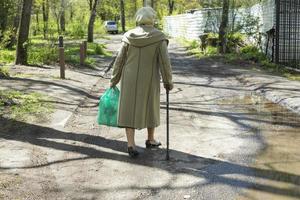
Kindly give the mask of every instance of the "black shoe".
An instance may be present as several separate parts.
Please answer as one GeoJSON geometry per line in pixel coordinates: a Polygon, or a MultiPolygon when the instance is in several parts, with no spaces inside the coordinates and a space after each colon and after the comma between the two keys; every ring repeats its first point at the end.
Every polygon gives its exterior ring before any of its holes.
{"type": "Polygon", "coordinates": [[[162,145],[161,144],[159,141],[155,141],[154,139],[154,141],[146,140],[145,145],[146,143],[146,148],[156,148],[162,145]]]}
{"type": "Polygon", "coordinates": [[[131,158],[136,158],[139,154],[139,152],[135,149],[132,147],[128,147],[128,153],[131,158]]]}

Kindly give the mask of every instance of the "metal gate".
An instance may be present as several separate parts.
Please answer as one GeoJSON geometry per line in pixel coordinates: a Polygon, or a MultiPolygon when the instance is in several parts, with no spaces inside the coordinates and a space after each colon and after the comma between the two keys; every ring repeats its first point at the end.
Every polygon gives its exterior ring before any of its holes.
{"type": "Polygon", "coordinates": [[[275,31],[276,29],[275,38],[275,62],[281,64],[287,65],[291,67],[300,68],[300,0],[276,0],[276,26],[275,31]]]}

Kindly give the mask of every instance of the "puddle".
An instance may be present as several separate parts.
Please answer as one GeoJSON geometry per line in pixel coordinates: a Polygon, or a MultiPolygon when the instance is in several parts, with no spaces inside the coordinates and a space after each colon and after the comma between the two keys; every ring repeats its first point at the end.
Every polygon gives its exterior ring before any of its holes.
{"type": "Polygon", "coordinates": [[[252,188],[245,189],[241,195],[236,199],[241,200],[259,200],[263,199],[270,200],[277,200],[300,199],[300,117],[292,112],[257,95],[248,95],[250,96],[235,97],[220,101],[219,105],[222,110],[229,115],[236,118],[243,126],[258,130],[257,131],[264,140],[265,146],[257,156],[256,155],[255,161],[251,167],[254,169],[255,179],[255,183],[252,188]]]}

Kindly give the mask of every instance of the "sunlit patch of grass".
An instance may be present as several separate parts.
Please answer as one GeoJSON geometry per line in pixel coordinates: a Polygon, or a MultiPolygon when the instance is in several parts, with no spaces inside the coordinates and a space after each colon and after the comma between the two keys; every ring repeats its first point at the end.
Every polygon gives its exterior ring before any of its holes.
{"type": "Polygon", "coordinates": [[[0,66],[0,77],[9,77],[10,75],[9,71],[9,67],[7,66],[0,66]]]}
{"type": "Polygon", "coordinates": [[[90,55],[98,55],[111,56],[111,53],[107,51],[106,50],[106,46],[104,44],[92,43],[88,43],[87,48],[87,54],[90,55]]]}
{"type": "Polygon", "coordinates": [[[288,73],[284,73],[284,76],[291,80],[298,81],[300,81],[300,74],[294,74],[288,73]]]}
{"type": "Polygon", "coordinates": [[[53,105],[49,104],[50,97],[40,93],[35,92],[27,93],[14,90],[2,90],[0,93],[0,116],[4,115],[16,120],[21,121],[42,121],[46,119],[53,110],[53,105]]]}
{"type": "Polygon", "coordinates": [[[9,64],[14,62],[15,60],[16,54],[16,50],[12,49],[0,49],[0,64],[9,64]]]}
{"type": "Polygon", "coordinates": [[[51,64],[57,62],[58,58],[58,51],[56,46],[49,45],[41,46],[30,45],[28,51],[28,63],[32,65],[36,65],[51,64]]]}

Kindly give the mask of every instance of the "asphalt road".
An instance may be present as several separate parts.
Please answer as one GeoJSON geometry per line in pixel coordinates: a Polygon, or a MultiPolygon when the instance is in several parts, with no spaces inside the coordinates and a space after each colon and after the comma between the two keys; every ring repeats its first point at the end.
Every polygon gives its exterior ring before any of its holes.
{"type": "MultiPolygon", "coordinates": [[[[265,194],[266,199],[271,196],[278,199],[296,199],[300,197],[299,187],[300,183],[300,177],[298,169],[299,161],[294,162],[295,167],[287,170],[255,165],[261,161],[259,156],[268,150],[269,138],[274,138],[274,130],[292,130],[294,143],[300,144],[299,136],[299,124],[294,116],[257,95],[250,89],[241,83],[239,75],[247,72],[243,68],[233,67],[213,59],[204,59],[200,60],[186,54],[185,49],[178,44],[175,40],[171,40],[169,48],[172,62],[175,88],[170,94],[170,161],[165,161],[165,136],[166,132],[165,119],[165,91],[161,87],[161,125],[156,131],[156,137],[163,142],[163,147],[158,150],[146,150],[144,144],[146,137],[146,130],[136,131],[136,142],[141,153],[139,158],[134,160],[127,157],[125,133],[123,129],[105,127],[96,125],[97,99],[108,86],[109,78],[100,78],[94,86],[89,95],[81,102],[67,122],[64,128],[59,129],[42,127],[35,127],[34,131],[25,133],[25,143],[19,144],[21,148],[31,149],[30,153],[21,157],[30,156],[34,162],[8,166],[3,158],[1,164],[2,176],[10,174],[23,174],[21,179],[28,178],[27,182],[20,180],[18,191],[26,191],[31,191],[23,194],[19,192],[14,195],[5,189],[7,197],[16,197],[20,199],[26,199],[25,194],[33,199],[103,199],[107,200],[124,199],[170,199],[175,200],[184,199],[223,200],[236,199],[258,199],[265,194]],[[279,117],[282,113],[286,116],[290,116],[289,120],[279,117]],[[270,184],[271,180],[278,184],[270,184]]],[[[110,50],[117,50],[120,44],[120,35],[111,36],[112,40],[103,40],[97,41],[107,43],[110,50]]],[[[286,157],[280,161],[299,160],[299,154],[295,151],[290,158],[286,157]]],[[[15,137],[2,136],[1,143],[15,141],[15,137]]],[[[20,155],[14,159],[21,159],[20,155]]],[[[267,156],[271,163],[272,159],[267,156]]]]}

